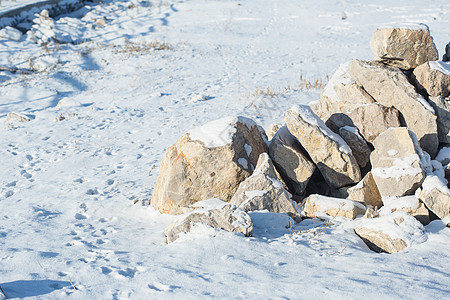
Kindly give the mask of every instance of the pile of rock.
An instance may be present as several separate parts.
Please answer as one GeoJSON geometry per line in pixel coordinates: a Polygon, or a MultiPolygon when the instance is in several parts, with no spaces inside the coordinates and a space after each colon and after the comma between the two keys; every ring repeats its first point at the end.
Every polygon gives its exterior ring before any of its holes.
{"type": "Polygon", "coordinates": [[[365,215],[355,221],[355,233],[362,238],[372,250],[392,253],[425,239],[422,225],[434,218],[444,219],[450,215],[450,192],[447,185],[450,173],[450,148],[444,146],[450,143],[450,62],[437,61],[438,55],[427,27],[420,26],[413,28],[382,28],[375,30],[371,42],[376,61],[353,60],[340,66],[327,85],[320,100],[307,106],[297,105],[286,111],[284,126],[270,126],[268,132],[271,137],[269,142],[264,130],[251,120],[243,117],[221,119],[188,132],[166,151],[151,201],[152,206],[164,213],[184,215],[166,230],[167,243],[174,241],[181,232],[188,232],[194,223],[203,223],[230,231],[251,235],[252,227],[250,218],[245,212],[257,210],[286,213],[295,218],[323,216],[355,218],[359,215],[365,215]],[[207,208],[197,204],[212,198],[207,208]]]}

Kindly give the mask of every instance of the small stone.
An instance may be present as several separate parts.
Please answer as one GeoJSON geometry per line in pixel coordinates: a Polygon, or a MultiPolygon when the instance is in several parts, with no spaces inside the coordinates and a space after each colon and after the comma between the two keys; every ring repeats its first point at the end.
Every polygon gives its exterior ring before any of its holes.
{"type": "Polygon", "coordinates": [[[14,112],[11,112],[7,114],[6,121],[9,122],[13,121],[22,122],[27,122],[31,121],[31,118],[23,114],[14,112]]]}
{"type": "Polygon", "coordinates": [[[282,125],[274,123],[271,123],[267,129],[266,128],[266,132],[268,139],[268,140],[272,140],[272,139],[277,132],[282,126],[282,125]]]}

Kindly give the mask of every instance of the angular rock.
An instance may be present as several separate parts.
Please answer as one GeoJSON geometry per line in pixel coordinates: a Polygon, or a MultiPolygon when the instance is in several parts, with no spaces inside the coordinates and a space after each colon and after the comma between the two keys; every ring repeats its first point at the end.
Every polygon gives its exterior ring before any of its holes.
{"type": "Polygon", "coordinates": [[[350,147],[354,156],[358,163],[361,168],[367,167],[366,166],[369,161],[371,150],[365,140],[360,136],[357,127],[345,126],[339,129],[339,134],[350,147]]]}
{"type": "Polygon", "coordinates": [[[269,148],[269,154],[274,164],[290,191],[297,195],[301,195],[305,192],[306,187],[316,168],[316,166],[309,159],[298,141],[289,131],[286,126],[280,127],[280,129],[272,139],[269,148]]]}
{"type": "Polygon", "coordinates": [[[399,111],[393,107],[387,107],[377,103],[363,105],[345,113],[338,113],[331,115],[329,119],[326,121],[326,125],[335,132],[340,128],[346,126],[352,126],[356,127],[363,138],[370,143],[380,134],[389,128],[394,127],[400,127],[401,125],[399,118],[399,111]]]}
{"type": "Polygon", "coordinates": [[[269,212],[284,213],[295,215],[298,214],[291,199],[290,193],[285,190],[280,182],[276,178],[276,174],[272,162],[267,153],[262,153],[259,158],[258,163],[252,175],[242,182],[239,186],[235,194],[230,201],[230,203],[235,205],[246,212],[258,210],[268,210],[269,212]]]}
{"type": "Polygon", "coordinates": [[[450,43],[448,43],[445,48],[445,54],[443,56],[442,61],[450,61],[450,43]]]}
{"type": "Polygon", "coordinates": [[[423,97],[416,92],[414,87],[409,83],[407,78],[399,69],[382,65],[382,64],[374,62],[367,62],[356,60],[351,60],[348,71],[355,80],[379,103],[387,107],[395,107],[401,113],[400,120],[411,130],[417,135],[421,148],[427,152],[433,157],[436,155],[439,142],[438,140],[436,118],[433,109],[423,97]]]}
{"type": "Polygon", "coordinates": [[[418,87],[426,91],[430,97],[436,97],[440,96],[446,98],[450,93],[450,62],[435,61],[431,61],[423,64],[414,69],[413,74],[418,87]]]}
{"type": "Polygon", "coordinates": [[[394,196],[398,197],[413,194],[422,183],[425,177],[425,168],[424,163],[420,160],[423,154],[417,143],[416,137],[411,131],[404,127],[392,128],[379,135],[375,140],[373,144],[376,149],[370,154],[370,159],[372,166],[372,174],[380,193],[383,197],[388,196],[394,196]]]}
{"type": "Polygon", "coordinates": [[[429,102],[433,108],[437,117],[437,126],[439,142],[443,143],[450,144],[450,97],[445,98],[438,96],[440,97],[430,97],[429,102]]]}
{"type": "Polygon", "coordinates": [[[31,121],[31,118],[23,114],[14,112],[11,112],[7,114],[6,121],[9,122],[13,121],[22,122],[27,122],[31,121]]]}
{"type": "Polygon", "coordinates": [[[321,95],[320,101],[312,105],[310,104],[312,109],[320,118],[325,119],[335,113],[339,113],[348,111],[365,104],[370,104],[376,101],[362,89],[362,87],[355,82],[348,73],[348,63],[346,63],[339,66],[339,67],[330,79],[321,95]]]}
{"type": "Polygon", "coordinates": [[[369,172],[357,185],[350,188],[346,189],[347,196],[346,197],[347,199],[359,202],[365,204],[366,206],[370,206],[374,207],[379,208],[383,205],[382,198],[371,172],[369,172]]]}
{"type": "Polygon", "coordinates": [[[220,198],[228,202],[236,191],[240,183],[250,176],[260,154],[267,151],[265,134],[252,120],[242,117],[226,118],[211,122],[193,130],[186,134],[173,145],[167,149],[160,167],[159,175],[152,195],[151,204],[162,213],[179,214],[189,211],[189,206],[196,202],[211,198],[220,198]]]}
{"type": "Polygon", "coordinates": [[[430,221],[429,211],[422,202],[420,202],[418,198],[414,195],[410,196],[406,196],[397,198],[393,197],[384,198],[383,200],[384,206],[378,211],[381,216],[387,215],[397,211],[403,211],[410,215],[414,217],[420,222],[425,225],[429,223],[430,221]]]}
{"type": "Polygon", "coordinates": [[[445,166],[449,164],[450,162],[450,147],[442,147],[439,152],[435,159],[437,161],[443,166],[445,166]]]}
{"type": "Polygon", "coordinates": [[[266,132],[268,139],[268,140],[272,140],[272,139],[277,132],[282,126],[280,124],[272,123],[271,123],[267,129],[266,132]]]}
{"type": "Polygon", "coordinates": [[[197,210],[187,214],[186,216],[180,216],[180,218],[174,222],[165,230],[166,242],[168,244],[179,238],[181,234],[190,232],[192,227],[196,224],[204,224],[231,232],[243,233],[246,236],[252,236],[253,224],[249,215],[235,206],[222,201],[219,199],[209,199],[194,204],[192,208],[197,210]]]}
{"type": "Polygon", "coordinates": [[[404,69],[406,70],[414,68],[428,61],[433,61],[438,59],[438,54],[427,26],[423,25],[415,28],[379,28],[374,31],[371,38],[370,45],[376,60],[379,60],[386,64],[404,69]]]}
{"type": "Polygon", "coordinates": [[[419,195],[420,200],[425,203],[426,207],[439,217],[441,219],[450,216],[450,191],[446,184],[443,180],[436,176],[427,176],[422,186],[423,188],[419,195]]]}
{"type": "Polygon", "coordinates": [[[376,210],[369,206],[366,211],[363,217],[364,218],[374,218],[379,217],[379,213],[376,210]]]}
{"type": "Polygon", "coordinates": [[[354,219],[359,215],[364,215],[366,210],[365,206],[361,203],[345,199],[329,197],[315,194],[311,195],[305,199],[305,203],[303,209],[303,214],[307,217],[313,218],[317,215],[324,214],[334,217],[336,216],[349,218],[354,219]]]}
{"type": "Polygon", "coordinates": [[[363,218],[359,220],[359,224],[355,228],[355,233],[362,238],[369,248],[374,251],[379,253],[384,252],[391,253],[395,253],[415,244],[419,244],[424,242],[428,239],[424,233],[423,225],[413,217],[404,212],[394,212],[394,213],[376,218],[363,218]]]}
{"type": "Polygon", "coordinates": [[[318,116],[314,114],[308,106],[294,106],[286,112],[285,120],[289,130],[298,140],[307,152],[322,174],[327,183],[332,187],[337,188],[358,182],[361,178],[360,170],[357,162],[350,149],[343,139],[331,131],[318,116]]]}

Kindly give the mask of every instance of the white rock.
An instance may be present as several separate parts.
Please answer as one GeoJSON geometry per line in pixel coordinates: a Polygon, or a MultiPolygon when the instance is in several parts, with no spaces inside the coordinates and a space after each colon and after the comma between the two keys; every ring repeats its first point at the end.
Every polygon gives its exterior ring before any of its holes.
{"type": "Polygon", "coordinates": [[[336,217],[334,216],[343,217],[354,219],[359,215],[364,215],[366,210],[365,206],[358,202],[350,200],[330,197],[314,194],[306,198],[304,206],[302,213],[307,217],[311,217],[311,218],[325,214],[329,216],[336,217]]]}
{"type": "Polygon", "coordinates": [[[17,41],[21,41],[23,36],[22,32],[15,28],[8,26],[6,26],[6,27],[0,30],[0,37],[6,39],[17,41]]]}

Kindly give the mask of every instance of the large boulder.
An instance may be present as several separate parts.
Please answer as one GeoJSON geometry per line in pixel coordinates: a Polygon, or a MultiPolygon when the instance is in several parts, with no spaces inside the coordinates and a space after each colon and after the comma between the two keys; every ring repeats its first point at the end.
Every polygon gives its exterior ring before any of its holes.
{"type": "Polygon", "coordinates": [[[306,187],[316,168],[313,162],[311,162],[300,143],[289,131],[286,126],[282,126],[272,139],[269,148],[269,154],[276,168],[291,192],[297,195],[302,195],[304,192],[306,187]]]}
{"type": "Polygon", "coordinates": [[[363,138],[371,144],[377,136],[389,128],[394,127],[400,127],[401,125],[399,118],[399,111],[393,107],[387,107],[378,103],[373,103],[359,106],[350,111],[343,113],[338,113],[331,115],[329,119],[326,121],[326,125],[336,133],[341,127],[348,126],[352,126],[356,127],[363,138]]]}
{"type": "Polygon", "coordinates": [[[408,78],[399,69],[382,65],[376,62],[368,62],[357,60],[352,60],[349,65],[348,71],[355,80],[379,103],[387,107],[395,107],[401,114],[401,118],[404,122],[417,136],[420,146],[433,157],[436,155],[439,143],[438,139],[437,130],[436,117],[432,108],[424,98],[416,92],[415,88],[409,83],[408,78]]]}
{"type": "Polygon", "coordinates": [[[370,159],[372,166],[372,175],[382,196],[394,196],[398,197],[413,194],[422,183],[425,178],[425,163],[421,160],[424,154],[418,145],[416,137],[411,131],[404,127],[392,128],[379,135],[375,140],[373,144],[375,149],[371,154],[370,159]]]}
{"type": "Polygon", "coordinates": [[[364,215],[366,210],[365,206],[358,202],[350,200],[324,196],[316,194],[313,194],[306,198],[304,204],[302,214],[307,217],[313,218],[322,214],[334,217],[344,217],[354,219],[359,215],[364,215]]]}
{"type": "Polygon", "coordinates": [[[242,117],[226,118],[211,122],[187,133],[172,146],[167,149],[160,167],[159,175],[152,195],[151,204],[162,213],[178,214],[190,211],[189,206],[196,202],[211,198],[220,198],[228,202],[233,196],[241,182],[251,175],[260,154],[267,151],[265,135],[261,130],[252,120],[242,117]]]}
{"type": "Polygon", "coordinates": [[[241,233],[247,236],[251,236],[253,231],[253,224],[249,215],[234,205],[225,202],[219,199],[208,199],[194,204],[192,206],[193,212],[181,216],[166,229],[164,233],[166,237],[166,243],[168,244],[179,238],[181,234],[190,232],[193,226],[197,224],[205,224],[215,228],[222,229],[231,232],[241,233]]]}
{"type": "Polygon", "coordinates": [[[428,28],[425,24],[420,26],[400,28],[378,28],[373,32],[370,44],[376,60],[379,60],[386,64],[405,69],[412,69],[426,62],[436,60],[438,59],[438,53],[434,44],[428,28]]]}
{"type": "Polygon", "coordinates": [[[383,205],[382,198],[371,172],[368,172],[364,178],[356,185],[350,188],[345,188],[345,197],[350,200],[356,201],[365,204],[363,205],[379,208],[383,205]]]}
{"type": "Polygon", "coordinates": [[[330,130],[317,115],[315,115],[309,107],[303,105],[293,107],[286,112],[285,121],[290,132],[298,139],[300,143],[305,149],[322,174],[327,183],[333,188],[337,188],[356,183],[361,179],[361,173],[357,162],[351,150],[342,138],[330,130]]]}
{"type": "Polygon", "coordinates": [[[420,222],[425,225],[429,223],[430,221],[429,211],[425,206],[414,194],[410,196],[398,197],[385,197],[383,200],[384,206],[378,211],[381,216],[387,215],[397,211],[403,211],[416,218],[420,222]]]}
{"type": "Polygon", "coordinates": [[[369,161],[371,150],[369,146],[366,142],[360,135],[357,128],[349,126],[344,126],[339,129],[339,134],[350,147],[354,156],[357,161],[359,166],[362,168],[366,167],[366,166],[369,161]]]}
{"type": "Polygon", "coordinates": [[[444,99],[441,95],[437,97],[429,97],[429,102],[433,108],[437,117],[437,121],[438,137],[440,142],[443,143],[450,144],[450,96],[444,99]]]}
{"type": "Polygon", "coordinates": [[[428,239],[424,233],[423,225],[413,217],[402,211],[398,211],[391,214],[374,218],[361,218],[354,230],[357,235],[362,238],[369,248],[374,251],[380,253],[380,252],[395,253],[415,244],[419,244],[424,242],[428,239]]]}
{"type": "Polygon", "coordinates": [[[276,178],[276,174],[272,162],[267,153],[262,153],[259,158],[257,165],[252,175],[242,182],[239,186],[235,194],[230,201],[230,203],[235,205],[246,212],[258,210],[268,210],[269,212],[286,213],[296,216],[297,212],[291,199],[290,193],[286,191],[281,183],[276,178]]]}
{"type": "Polygon", "coordinates": [[[422,186],[422,190],[419,195],[420,200],[424,202],[427,208],[435,214],[441,219],[450,216],[450,191],[447,186],[443,179],[439,178],[438,176],[430,175],[425,180],[422,186]]]}
{"type": "Polygon", "coordinates": [[[439,96],[446,97],[450,94],[450,62],[435,61],[431,61],[421,65],[414,69],[413,74],[418,87],[426,91],[431,97],[435,97],[439,96]]]}
{"type": "Polygon", "coordinates": [[[362,87],[355,82],[348,73],[348,63],[340,65],[325,87],[324,91],[322,92],[320,101],[311,103],[310,105],[313,111],[322,119],[326,119],[333,114],[352,110],[362,105],[374,103],[375,101],[362,87]]]}

